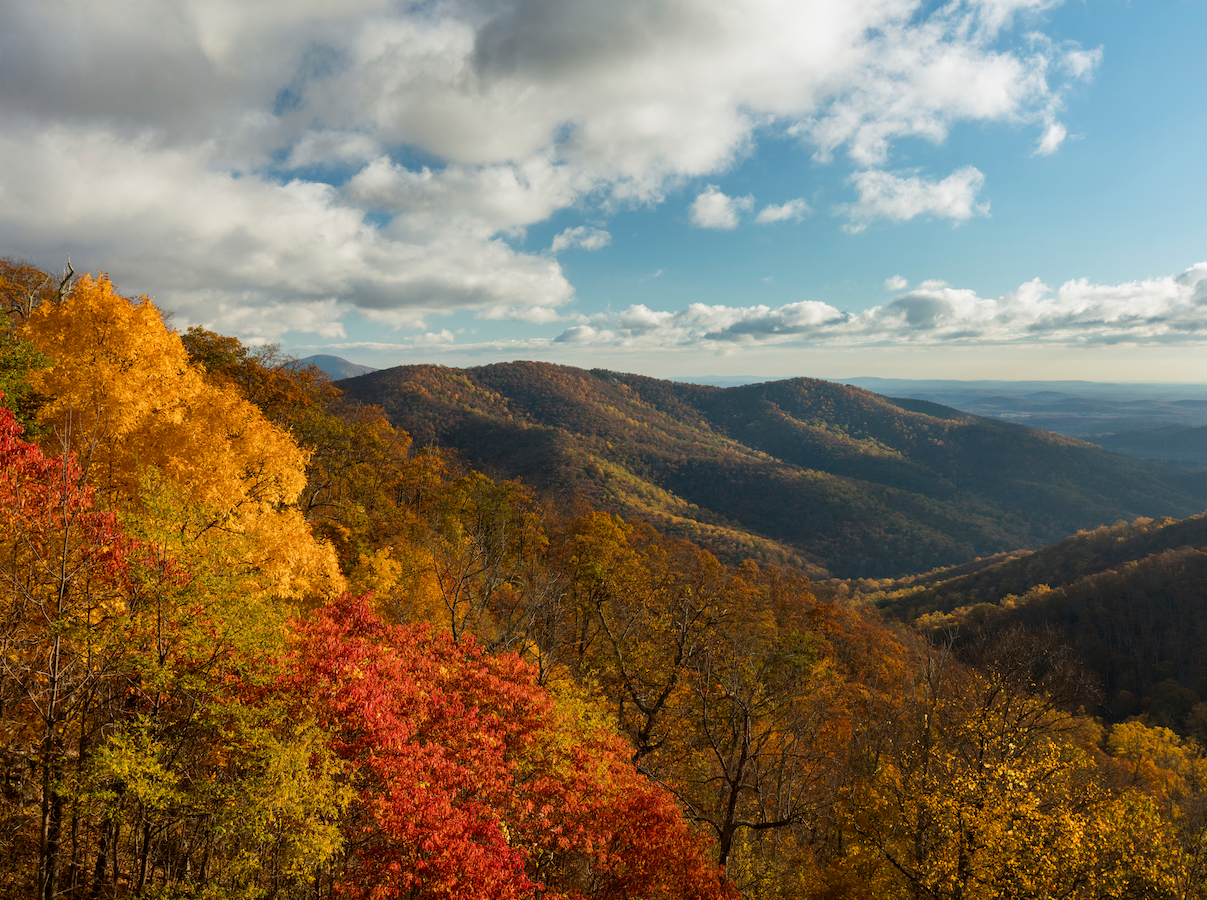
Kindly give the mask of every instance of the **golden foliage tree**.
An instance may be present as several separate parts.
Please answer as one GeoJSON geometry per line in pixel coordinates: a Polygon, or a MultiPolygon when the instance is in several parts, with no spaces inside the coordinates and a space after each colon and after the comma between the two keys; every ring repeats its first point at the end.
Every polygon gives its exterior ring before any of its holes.
{"type": "Polygon", "coordinates": [[[143,471],[154,467],[190,501],[215,512],[201,527],[245,532],[256,537],[250,552],[266,589],[291,597],[338,592],[343,584],[332,549],[315,541],[295,504],[304,487],[307,456],[286,432],[268,422],[256,407],[231,389],[210,384],[190,362],[178,334],[168,330],[158,309],[145,297],[133,302],[119,295],[107,277],[84,275],[60,302],[43,303],[30,312],[20,333],[53,362],[50,367],[31,376],[33,388],[50,398],[38,414],[41,422],[54,428],[77,454],[86,475],[104,501],[118,507],[137,501],[143,471]]]}

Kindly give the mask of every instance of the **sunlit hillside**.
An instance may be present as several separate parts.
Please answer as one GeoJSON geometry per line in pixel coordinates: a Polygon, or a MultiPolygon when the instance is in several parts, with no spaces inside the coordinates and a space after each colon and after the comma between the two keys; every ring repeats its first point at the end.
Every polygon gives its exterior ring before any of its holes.
{"type": "Polygon", "coordinates": [[[892,401],[857,388],[802,378],[723,389],[537,363],[511,363],[462,370],[431,366],[401,366],[341,382],[347,395],[382,407],[395,425],[410,432],[418,444],[454,449],[473,466],[503,477],[516,478],[567,501],[579,498],[702,542],[727,557],[799,562],[841,577],[885,576],[921,571],[1007,550],[1037,548],[1083,529],[1143,515],[1187,516],[1207,506],[1207,476],[1143,463],[1063,436],[972,416],[922,401],[892,401]]]}

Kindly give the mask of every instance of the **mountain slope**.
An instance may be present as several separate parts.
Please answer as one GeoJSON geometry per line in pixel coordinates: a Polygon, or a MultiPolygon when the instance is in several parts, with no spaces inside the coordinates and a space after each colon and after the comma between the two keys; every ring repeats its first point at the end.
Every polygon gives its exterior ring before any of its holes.
{"type": "Polygon", "coordinates": [[[1187,429],[1176,425],[1142,431],[1131,431],[1095,437],[1095,442],[1110,450],[1148,460],[1193,466],[1207,466],[1207,425],[1187,429]]]}
{"type": "Polygon", "coordinates": [[[987,629],[993,634],[1014,625],[1057,629],[1099,678],[1104,690],[1105,712],[1119,719],[1143,711],[1158,723],[1207,739],[1207,704],[1196,707],[1207,694],[1207,514],[1176,521],[1144,519],[1081,533],[1034,553],[1016,553],[893,583],[868,596],[890,614],[952,636],[987,629]]]}
{"type": "Polygon", "coordinates": [[[351,397],[382,406],[395,424],[411,432],[417,443],[456,447],[473,467],[529,483],[569,500],[582,499],[700,540],[728,556],[805,560],[840,576],[881,576],[930,569],[1009,549],[1042,546],[1083,527],[1143,515],[1187,515],[1201,510],[1207,497],[1202,480],[1115,455],[1073,439],[929,406],[932,415],[857,388],[802,378],[726,389],[539,363],[508,363],[461,370],[434,366],[400,366],[340,382],[351,397]]]}

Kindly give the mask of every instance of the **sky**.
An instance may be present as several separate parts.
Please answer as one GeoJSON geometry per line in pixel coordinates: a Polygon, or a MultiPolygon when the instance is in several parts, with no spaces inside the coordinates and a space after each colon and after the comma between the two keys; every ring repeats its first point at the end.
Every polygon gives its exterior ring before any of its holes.
{"type": "Polygon", "coordinates": [[[123,294],[151,296],[179,328],[195,324],[304,356],[323,352],[377,367],[424,362],[460,366],[526,358],[662,376],[784,376],[1207,382],[1207,53],[1207,0],[418,0],[106,0],[0,0],[0,253],[50,268],[109,273],[123,294]]]}

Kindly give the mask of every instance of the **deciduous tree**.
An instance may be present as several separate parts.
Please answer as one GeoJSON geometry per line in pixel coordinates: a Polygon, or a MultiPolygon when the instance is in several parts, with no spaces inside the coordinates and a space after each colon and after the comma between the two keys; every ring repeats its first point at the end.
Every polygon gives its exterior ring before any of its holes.
{"type": "Polygon", "coordinates": [[[705,861],[700,844],[668,796],[637,774],[626,758],[627,752],[588,715],[569,718],[535,682],[532,671],[514,654],[486,655],[473,639],[456,640],[427,626],[388,626],[365,599],[347,596],[301,628],[294,688],[311,696],[336,734],[336,747],[351,766],[360,800],[351,828],[352,848],[340,878],[341,891],[356,898],[381,896],[499,898],[523,896],[693,898],[730,896],[720,873],[705,861]]]}

